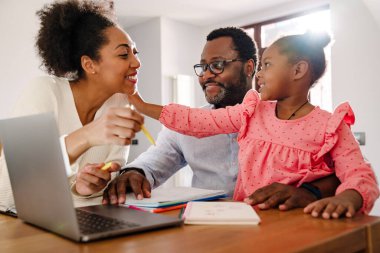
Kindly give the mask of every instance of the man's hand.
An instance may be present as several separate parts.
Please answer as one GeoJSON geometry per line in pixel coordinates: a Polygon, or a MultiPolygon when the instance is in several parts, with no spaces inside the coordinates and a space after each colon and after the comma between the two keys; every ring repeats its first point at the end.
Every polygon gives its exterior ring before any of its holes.
{"type": "Polygon", "coordinates": [[[135,194],[137,199],[150,198],[151,194],[151,188],[149,182],[144,175],[135,170],[130,170],[118,176],[112,181],[110,183],[105,191],[104,190],[102,204],[123,204],[126,199],[126,194],[127,190],[131,190],[135,194]]]}
{"type": "Polygon", "coordinates": [[[272,184],[261,188],[257,190],[243,201],[251,205],[257,205],[261,209],[279,208],[279,210],[288,210],[301,207],[304,207],[318,199],[312,193],[305,189],[279,183],[272,183],[272,184]]]}

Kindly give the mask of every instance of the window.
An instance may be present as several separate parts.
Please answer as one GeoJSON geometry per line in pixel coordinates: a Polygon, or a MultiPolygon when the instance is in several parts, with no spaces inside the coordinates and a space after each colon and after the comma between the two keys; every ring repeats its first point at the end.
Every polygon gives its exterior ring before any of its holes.
{"type": "MultiPolygon", "coordinates": [[[[310,30],[317,32],[320,31],[326,31],[331,33],[330,16],[330,11],[327,5],[326,6],[310,11],[296,14],[289,16],[263,22],[243,27],[246,31],[256,41],[259,51],[259,56],[261,56],[266,47],[267,47],[277,39],[282,36],[294,34],[300,34],[310,30]]],[[[331,60],[331,48],[329,45],[325,50],[327,65],[326,71],[324,75],[310,91],[310,99],[312,104],[317,105],[326,110],[331,111],[332,109],[331,80],[331,68],[330,64],[331,60]]]]}

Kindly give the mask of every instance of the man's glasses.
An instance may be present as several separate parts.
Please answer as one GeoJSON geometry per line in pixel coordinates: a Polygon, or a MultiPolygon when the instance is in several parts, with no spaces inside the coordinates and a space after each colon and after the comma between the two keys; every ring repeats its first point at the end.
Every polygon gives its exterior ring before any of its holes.
{"type": "Polygon", "coordinates": [[[225,66],[230,63],[237,61],[244,61],[241,59],[236,58],[238,59],[226,60],[221,60],[212,62],[208,64],[195,64],[194,66],[194,70],[197,76],[202,77],[207,70],[208,68],[212,74],[216,75],[221,74],[224,70],[225,66]]]}

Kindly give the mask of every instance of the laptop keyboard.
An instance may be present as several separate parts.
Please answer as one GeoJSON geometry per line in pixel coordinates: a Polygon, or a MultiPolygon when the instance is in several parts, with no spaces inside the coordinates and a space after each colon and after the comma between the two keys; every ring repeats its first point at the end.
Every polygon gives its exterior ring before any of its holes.
{"type": "Polygon", "coordinates": [[[87,212],[76,208],[77,215],[77,219],[79,224],[80,230],[82,234],[92,234],[100,232],[110,231],[119,229],[124,228],[133,228],[138,227],[141,225],[134,223],[107,217],[87,212]]]}

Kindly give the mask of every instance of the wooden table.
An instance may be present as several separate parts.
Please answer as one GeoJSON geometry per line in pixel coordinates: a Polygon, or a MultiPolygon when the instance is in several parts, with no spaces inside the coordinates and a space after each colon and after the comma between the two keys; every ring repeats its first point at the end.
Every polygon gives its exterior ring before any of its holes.
{"type": "MultiPolygon", "coordinates": [[[[236,253],[247,252],[373,252],[380,252],[380,217],[358,216],[352,219],[327,220],[317,219],[302,213],[301,209],[284,212],[272,210],[258,212],[263,222],[258,226],[225,226],[185,225],[181,227],[170,228],[110,239],[87,243],[76,243],[26,224],[16,218],[0,215],[0,252],[47,252],[51,253],[68,252],[78,253],[97,252],[126,252],[130,253],[139,252],[158,253],[181,252],[232,252],[236,253]]],[[[178,211],[171,211],[164,215],[178,215],[178,211]]]]}

